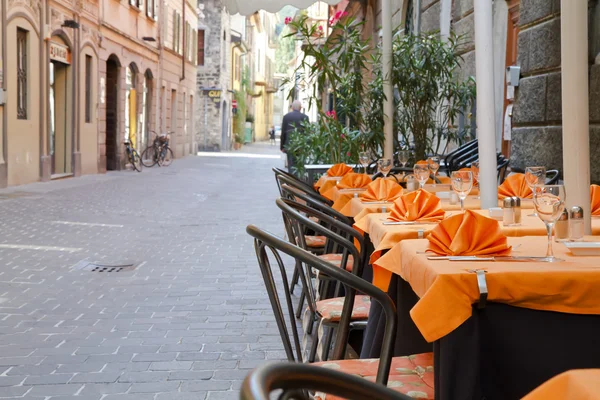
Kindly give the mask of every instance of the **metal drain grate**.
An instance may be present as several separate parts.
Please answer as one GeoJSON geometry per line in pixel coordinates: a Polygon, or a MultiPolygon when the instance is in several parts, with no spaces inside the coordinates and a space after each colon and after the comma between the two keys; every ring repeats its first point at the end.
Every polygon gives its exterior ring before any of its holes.
{"type": "Polygon", "coordinates": [[[95,262],[91,262],[86,260],[82,260],[73,266],[73,269],[83,271],[106,273],[117,272],[122,272],[134,270],[137,266],[137,264],[128,262],[120,263],[110,264],[95,262]]]}

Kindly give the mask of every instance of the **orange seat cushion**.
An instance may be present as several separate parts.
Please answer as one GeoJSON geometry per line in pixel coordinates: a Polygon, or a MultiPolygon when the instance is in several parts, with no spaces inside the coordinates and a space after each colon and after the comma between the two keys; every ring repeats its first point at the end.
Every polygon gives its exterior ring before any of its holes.
{"type": "MultiPolygon", "coordinates": [[[[342,259],[343,254],[326,254],[322,255],[319,255],[318,257],[338,267],[342,266],[341,265],[342,259]]],[[[352,255],[348,255],[348,256],[345,268],[347,272],[352,272],[354,259],[352,255]]]]}
{"type": "MultiPolygon", "coordinates": [[[[420,399],[434,399],[433,353],[424,353],[405,357],[394,357],[392,360],[391,369],[387,386],[392,389],[404,394],[410,397],[420,399]]],[[[341,372],[360,376],[370,381],[375,381],[379,362],[379,359],[367,359],[363,360],[347,360],[322,362],[313,364],[315,365],[338,370],[341,372]]],[[[336,396],[317,393],[314,400],[344,400],[336,396]]]]}
{"type": "MultiPolygon", "coordinates": [[[[344,297],[340,297],[319,301],[316,304],[317,312],[323,319],[329,322],[338,322],[341,318],[344,301],[344,297]]],[[[354,307],[352,311],[351,321],[364,320],[368,318],[371,300],[369,296],[361,295],[355,297],[354,307]]]]}
{"type": "Polygon", "coordinates": [[[317,248],[321,248],[325,246],[326,242],[326,237],[324,236],[317,236],[305,235],[305,241],[307,246],[310,247],[317,248]]]}

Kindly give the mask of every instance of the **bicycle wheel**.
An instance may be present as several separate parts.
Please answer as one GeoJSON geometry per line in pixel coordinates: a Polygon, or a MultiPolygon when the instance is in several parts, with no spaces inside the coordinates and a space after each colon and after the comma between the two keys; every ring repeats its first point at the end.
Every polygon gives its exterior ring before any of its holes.
{"type": "Polygon", "coordinates": [[[130,156],[133,167],[136,171],[141,172],[143,163],[139,154],[134,148],[130,156]]]}
{"type": "Polygon", "coordinates": [[[154,147],[152,146],[148,146],[143,152],[141,156],[141,164],[146,167],[150,168],[154,166],[157,162],[157,157],[155,157],[154,151],[154,147]]]}
{"type": "Polygon", "coordinates": [[[173,158],[173,154],[172,150],[168,147],[162,150],[158,162],[160,166],[169,166],[172,162],[173,158]]]}

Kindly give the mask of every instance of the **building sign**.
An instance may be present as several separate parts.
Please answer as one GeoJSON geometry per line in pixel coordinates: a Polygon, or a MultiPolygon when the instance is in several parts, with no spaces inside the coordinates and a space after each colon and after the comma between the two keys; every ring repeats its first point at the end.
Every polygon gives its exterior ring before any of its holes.
{"type": "Polygon", "coordinates": [[[213,100],[214,103],[220,103],[221,95],[221,90],[210,90],[205,92],[206,95],[213,100]]]}
{"type": "Polygon", "coordinates": [[[71,64],[71,54],[68,47],[64,45],[52,42],[50,42],[50,60],[56,61],[67,64],[71,64]]]}

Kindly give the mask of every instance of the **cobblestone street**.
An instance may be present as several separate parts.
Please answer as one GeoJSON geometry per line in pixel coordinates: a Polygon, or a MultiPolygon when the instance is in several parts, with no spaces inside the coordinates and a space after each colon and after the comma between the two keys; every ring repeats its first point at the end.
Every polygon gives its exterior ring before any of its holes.
{"type": "Polygon", "coordinates": [[[281,215],[273,202],[278,193],[271,167],[283,165],[277,148],[259,144],[242,150],[256,157],[189,157],[175,161],[169,168],[144,169],[142,173],[124,171],[0,190],[0,398],[48,399],[125,400],[237,399],[239,385],[249,370],[267,359],[285,358],[249,237],[244,228],[251,222],[274,233],[282,234],[281,215]],[[135,264],[135,269],[109,273],[89,271],[92,262],[111,265],[135,264]]]}

